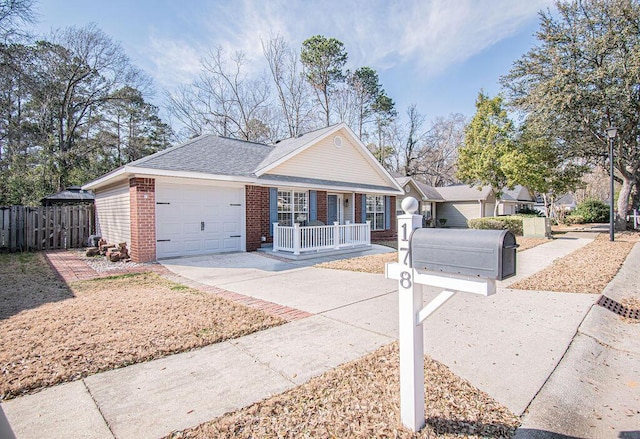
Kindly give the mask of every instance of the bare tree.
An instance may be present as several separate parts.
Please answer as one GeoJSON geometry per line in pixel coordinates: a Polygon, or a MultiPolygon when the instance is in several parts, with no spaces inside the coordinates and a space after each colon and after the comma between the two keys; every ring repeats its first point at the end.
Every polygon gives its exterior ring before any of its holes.
{"type": "Polygon", "coordinates": [[[417,109],[414,103],[407,110],[408,121],[404,130],[405,136],[404,146],[402,148],[402,154],[404,174],[408,176],[412,176],[421,174],[420,166],[426,153],[423,147],[426,134],[422,129],[425,121],[424,115],[420,114],[417,109]]]}
{"type": "Polygon", "coordinates": [[[270,115],[268,110],[270,91],[268,80],[264,77],[253,79],[248,76],[245,65],[246,61],[243,52],[235,52],[230,58],[226,57],[222,47],[211,50],[201,62],[202,71],[198,78],[188,87],[181,88],[175,93],[168,96],[169,112],[186,126],[191,135],[198,135],[204,132],[213,132],[219,135],[254,141],[264,141],[270,139],[271,124],[270,115]]]}
{"type": "Polygon", "coordinates": [[[264,55],[268,63],[270,72],[274,83],[278,98],[280,112],[289,137],[295,137],[310,129],[314,126],[314,106],[312,100],[312,91],[302,72],[302,67],[299,61],[299,54],[295,52],[280,35],[261,42],[264,55]]]}
{"type": "Polygon", "coordinates": [[[120,99],[116,93],[125,86],[130,86],[142,91],[148,87],[149,79],[132,65],[120,45],[114,42],[93,24],[82,28],[71,27],[55,32],[49,41],[38,41],[35,49],[38,61],[36,69],[32,74],[39,85],[34,95],[33,103],[39,110],[38,125],[49,166],[47,167],[55,179],[54,188],[60,190],[68,184],[70,175],[76,161],[88,152],[81,149],[87,145],[78,141],[83,129],[87,129],[92,113],[110,101],[120,99]]]}
{"type": "Polygon", "coordinates": [[[444,186],[452,184],[457,181],[455,177],[457,156],[458,148],[464,143],[464,131],[466,124],[466,120],[464,116],[459,114],[451,114],[448,118],[440,117],[436,118],[432,123],[425,140],[425,151],[424,158],[419,167],[422,180],[426,183],[432,186],[444,186]]]}
{"type": "Polygon", "coordinates": [[[36,16],[33,10],[34,0],[0,0],[0,40],[5,43],[12,41],[18,38],[24,37],[27,33],[23,26],[26,24],[30,24],[36,21],[36,16]]]}

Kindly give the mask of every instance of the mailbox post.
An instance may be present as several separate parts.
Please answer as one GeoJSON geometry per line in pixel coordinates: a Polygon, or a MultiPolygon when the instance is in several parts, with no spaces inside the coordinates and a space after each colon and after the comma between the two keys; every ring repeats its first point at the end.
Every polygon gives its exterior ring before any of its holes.
{"type": "Polygon", "coordinates": [[[407,197],[401,202],[405,214],[398,217],[398,249],[400,270],[399,277],[399,328],[400,362],[401,416],[403,424],[417,432],[425,426],[424,411],[425,407],[424,386],[424,360],[423,325],[416,319],[423,306],[423,292],[421,284],[416,284],[413,280],[413,274],[410,264],[410,239],[414,230],[422,227],[422,216],[415,214],[418,207],[418,201],[411,197],[407,197]]]}
{"type": "Polygon", "coordinates": [[[404,425],[414,431],[419,431],[425,424],[423,321],[459,291],[487,296],[496,293],[495,281],[515,275],[516,260],[515,251],[517,246],[513,234],[507,231],[421,229],[423,217],[415,214],[419,203],[413,197],[407,197],[401,202],[405,214],[398,217],[398,263],[386,263],[385,274],[387,278],[398,280],[401,418],[404,425]],[[424,309],[422,285],[442,288],[441,292],[424,309]]]}

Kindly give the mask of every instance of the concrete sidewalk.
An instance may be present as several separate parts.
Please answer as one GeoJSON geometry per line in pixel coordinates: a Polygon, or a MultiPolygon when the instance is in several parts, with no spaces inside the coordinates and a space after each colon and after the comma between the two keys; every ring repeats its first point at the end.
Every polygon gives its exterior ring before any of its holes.
{"type": "MultiPolygon", "coordinates": [[[[572,437],[599,439],[613,438],[640,439],[640,321],[631,322],[598,305],[594,305],[582,323],[566,354],[528,409],[523,419],[523,423],[516,435],[517,439],[572,437]]],[[[640,299],[640,242],[634,247],[617,275],[604,291],[603,295],[619,302],[626,298],[640,299]]]]}
{"type": "MultiPolygon", "coordinates": [[[[282,261],[264,261],[264,256],[243,254],[236,259],[233,272],[217,259],[185,259],[166,262],[168,269],[206,284],[221,286],[228,290],[310,312],[313,316],[248,336],[185,353],[96,375],[6,402],[0,406],[18,438],[65,437],[109,438],[153,438],[196,425],[293,387],[340,364],[360,357],[397,338],[397,288],[395,282],[378,275],[319,269],[282,261]]],[[[508,284],[499,286],[498,294],[487,298],[458,294],[424,324],[426,353],[446,364],[457,374],[467,379],[518,414],[523,412],[551,374],[572,340],[577,328],[597,297],[589,295],[507,290],[508,284]]],[[[559,239],[518,254],[518,270],[538,271],[577,248],[588,243],[590,239],[559,239]]],[[[436,291],[425,291],[425,302],[429,301],[436,291]]]]}

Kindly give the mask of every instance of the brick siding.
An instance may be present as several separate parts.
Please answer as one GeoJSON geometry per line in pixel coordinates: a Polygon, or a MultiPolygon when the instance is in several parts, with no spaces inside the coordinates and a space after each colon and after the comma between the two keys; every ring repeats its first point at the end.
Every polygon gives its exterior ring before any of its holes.
{"type": "Polygon", "coordinates": [[[156,258],[156,241],[155,200],[155,180],[151,178],[131,178],[129,181],[131,217],[131,243],[129,243],[130,256],[133,261],[138,263],[154,261],[156,258]]]}
{"type": "Polygon", "coordinates": [[[246,252],[255,251],[261,247],[263,236],[267,238],[267,242],[273,241],[270,234],[269,201],[269,187],[247,185],[245,193],[246,213],[246,252]]]}
{"type": "Polygon", "coordinates": [[[321,221],[325,224],[328,224],[328,196],[326,191],[317,191],[317,220],[321,221]]]}

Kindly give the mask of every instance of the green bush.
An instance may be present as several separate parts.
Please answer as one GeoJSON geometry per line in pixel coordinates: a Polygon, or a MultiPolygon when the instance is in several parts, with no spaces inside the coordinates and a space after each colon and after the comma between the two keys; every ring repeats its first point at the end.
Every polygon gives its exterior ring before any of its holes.
{"type": "Polygon", "coordinates": [[[588,199],[578,205],[575,211],[569,216],[579,216],[583,217],[585,223],[599,223],[608,222],[610,210],[608,205],[600,200],[592,199],[588,199]]]}
{"type": "Polygon", "coordinates": [[[468,220],[468,227],[473,229],[492,230],[508,230],[517,236],[522,236],[523,232],[523,216],[501,216],[499,217],[487,217],[468,220]]]}
{"type": "Polygon", "coordinates": [[[586,222],[584,216],[576,214],[571,214],[564,217],[564,223],[568,225],[575,224],[583,224],[586,222]]]}
{"type": "Polygon", "coordinates": [[[526,217],[544,217],[544,213],[541,212],[535,209],[525,207],[521,209],[520,209],[517,214],[518,215],[526,217]]]}

